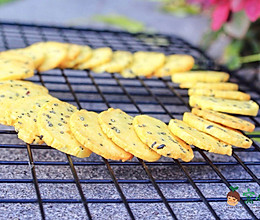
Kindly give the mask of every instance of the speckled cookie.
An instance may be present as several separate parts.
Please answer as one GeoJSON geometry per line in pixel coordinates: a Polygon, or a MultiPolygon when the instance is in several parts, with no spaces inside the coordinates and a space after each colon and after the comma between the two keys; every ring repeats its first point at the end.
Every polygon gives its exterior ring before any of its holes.
{"type": "Polygon", "coordinates": [[[133,123],[134,129],[136,133],[142,142],[147,145],[159,154],[166,157],[170,157],[176,159],[181,159],[186,162],[192,160],[194,156],[191,147],[181,140],[173,135],[170,131],[165,123],[155,118],[145,115],[139,115],[134,118],[133,123]]]}
{"type": "Polygon", "coordinates": [[[67,52],[66,48],[63,43],[48,41],[50,42],[42,42],[31,45],[32,49],[37,51],[44,52],[45,56],[44,60],[38,68],[38,71],[42,72],[47,71],[51,69],[53,69],[59,66],[60,64],[65,58],[67,54],[67,52]]]}
{"type": "Polygon", "coordinates": [[[113,54],[112,58],[109,62],[99,66],[93,69],[93,71],[97,73],[106,72],[112,73],[115,72],[120,72],[124,69],[126,68],[132,63],[133,57],[131,53],[127,51],[115,51],[113,54]]]}
{"type": "Polygon", "coordinates": [[[189,101],[190,106],[194,107],[198,107],[202,109],[208,109],[221,112],[232,113],[236,114],[247,115],[256,116],[258,112],[259,108],[258,104],[251,100],[247,101],[230,100],[226,99],[217,98],[204,96],[190,96],[189,101]]]}
{"type": "Polygon", "coordinates": [[[174,134],[183,140],[187,143],[191,145],[193,145],[201,149],[206,150],[213,153],[221,154],[226,155],[224,154],[231,156],[232,152],[232,146],[221,141],[211,136],[199,131],[198,130],[191,127],[189,125],[182,121],[177,119],[171,119],[169,123],[169,128],[173,134],[174,134]]]}
{"type": "Polygon", "coordinates": [[[13,109],[14,108],[10,108],[11,104],[16,100],[21,99],[23,99],[27,97],[40,96],[38,95],[48,94],[48,90],[45,88],[41,86],[35,84],[35,86],[29,85],[33,83],[20,83],[16,81],[7,81],[7,83],[6,84],[4,80],[3,84],[0,84],[0,104],[1,108],[0,115],[0,123],[7,125],[12,125],[11,121],[10,120],[9,114],[13,109]]]}
{"type": "Polygon", "coordinates": [[[93,49],[92,54],[92,56],[86,61],[77,65],[75,68],[76,69],[89,69],[97,67],[110,61],[112,57],[113,53],[111,49],[112,48],[106,47],[102,47],[104,48],[93,49]]]}
{"type": "Polygon", "coordinates": [[[133,123],[133,118],[121,110],[111,108],[106,111],[101,112],[98,117],[98,121],[103,131],[113,142],[126,151],[132,154],[137,157],[150,162],[158,160],[161,157],[156,152],[146,145],[140,140],[134,130],[133,123]]]}
{"type": "Polygon", "coordinates": [[[226,82],[220,83],[222,82],[218,83],[205,83],[197,82],[199,83],[195,83],[191,86],[193,87],[189,87],[187,88],[200,89],[210,89],[215,90],[232,91],[237,91],[239,87],[238,84],[234,83],[226,82]]]}
{"type": "Polygon", "coordinates": [[[40,109],[44,104],[52,100],[58,100],[53,97],[49,95],[45,94],[47,95],[41,96],[28,97],[24,99],[20,99],[16,101],[10,105],[11,111],[9,114],[9,116],[11,119],[10,125],[11,123],[15,128],[15,129],[18,133],[18,138],[19,138],[25,142],[31,144],[31,143],[42,144],[43,142],[41,139],[37,126],[37,116],[40,109]]]}
{"type": "Polygon", "coordinates": [[[134,53],[133,59],[133,63],[127,68],[122,71],[121,72],[122,75],[127,77],[128,75],[129,77],[130,78],[132,74],[134,76],[132,77],[139,76],[150,76],[159,68],[165,63],[165,55],[161,53],[155,52],[150,52],[141,51],[134,53]]]}
{"type": "Polygon", "coordinates": [[[190,70],[193,67],[194,63],[195,62],[193,57],[189,55],[179,54],[173,54],[175,55],[170,55],[166,57],[166,61],[164,65],[157,70],[155,71],[154,76],[160,77],[169,76],[177,72],[182,72],[190,70]]]}
{"type": "Polygon", "coordinates": [[[0,56],[0,80],[10,80],[23,79],[31,77],[34,75],[34,65],[31,59],[29,57],[28,59],[23,57],[22,59],[17,59],[8,55],[4,55],[6,56],[0,56]]]}
{"type": "Polygon", "coordinates": [[[74,58],[76,59],[71,60],[66,62],[66,68],[73,68],[77,66],[77,65],[85,62],[91,58],[92,54],[92,49],[88,46],[80,46],[80,52],[77,57],[74,58]]]}
{"type": "Polygon", "coordinates": [[[250,100],[250,95],[246,93],[238,91],[224,91],[220,90],[206,89],[192,88],[188,90],[188,93],[191,97],[191,95],[204,96],[208,96],[217,98],[230,99],[235,100],[239,100],[243,101],[250,100]]]}
{"type": "Polygon", "coordinates": [[[250,122],[227,114],[217,112],[212,110],[207,110],[209,109],[202,110],[197,108],[193,108],[192,111],[192,113],[207,120],[215,122],[234,129],[237,129],[249,132],[253,132],[255,128],[255,125],[250,122]]]}
{"type": "Polygon", "coordinates": [[[58,101],[54,100],[56,101],[51,101],[42,106],[38,114],[37,121],[37,125],[39,132],[40,136],[45,143],[50,146],[63,152],[80,158],[87,157],[91,154],[90,150],[84,147],[76,140],[71,131],[69,124],[70,118],[73,113],[77,111],[77,108],[74,106],[65,102],[58,101]]]}
{"type": "Polygon", "coordinates": [[[68,64],[72,63],[70,62],[74,60],[75,60],[76,57],[80,54],[81,50],[81,46],[80,46],[76,44],[71,44],[67,43],[69,44],[64,44],[67,50],[67,51],[66,55],[64,59],[59,65],[59,67],[63,69],[68,68],[68,64]]]}
{"type": "Polygon", "coordinates": [[[133,155],[125,151],[119,147],[106,136],[102,130],[98,122],[98,114],[94,112],[89,112],[85,110],[81,110],[72,114],[70,118],[70,128],[73,134],[78,141],[84,146],[89,149],[93,152],[107,159],[118,160],[126,161],[132,159],[133,155]]]}
{"type": "Polygon", "coordinates": [[[175,83],[194,82],[202,82],[213,83],[224,82],[228,81],[229,78],[229,74],[224,72],[210,71],[188,71],[190,72],[186,72],[176,73],[172,75],[172,81],[175,83]]]}
{"type": "Polygon", "coordinates": [[[221,140],[229,144],[233,145],[237,147],[245,148],[249,148],[252,144],[251,140],[240,133],[233,130],[210,121],[204,119],[193,114],[189,112],[185,112],[183,116],[183,121],[189,125],[190,126],[197,129],[198,130],[204,132],[221,140]]]}

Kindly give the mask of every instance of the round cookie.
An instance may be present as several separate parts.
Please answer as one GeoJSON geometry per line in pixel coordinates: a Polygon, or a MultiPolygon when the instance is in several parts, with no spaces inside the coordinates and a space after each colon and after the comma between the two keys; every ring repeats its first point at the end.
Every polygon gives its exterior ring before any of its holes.
{"type": "Polygon", "coordinates": [[[41,137],[44,142],[48,145],[63,152],[80,158],[87,157],[91,154],[90,150],[82,146],[75,138],[72,133],[70,129],[69,123],[70,117],[73,113],[77,111],[76,107],[68,103],[54,100],[56,101],[51,101],[42,106],[38,113],[37,122],[37,126],[41,137]]]}
{"type": "Polygon", "coordinates": [[[177,159],[181,158],[183,161],[187,162],[193,159],[194,155],[191,147],[177,137],[172,134],[165,123],[155,118],[145,115],[139,115],[134,118],[133,123],[134,128],[136,133],[143,143],[146,144],[160,155],[177,159]]]}
{"type": "Polygon", "coordinates": [[[94,112],[89,112],[85,110],[81,110],[72,114],[70,118],[70,128],[73,134],[78,141],[84,146],[89,149],[93,152],[107,159],[118,160],[126,161],[132,159],[133,155],[125,151],[119,147],[106,136],[102,130],[98,122],[98,114],[94,112]]]}
{"type": "Polygon", "coordinates": [[[40,96],[28,97],[24,99],[20,99],[16,101],[10,106],[12,110],[11,114],[10,112],[10,117],[12,120],[11,124],[15,127],[15,129],[18,133],[18,138],[19,138],[25,142],[31,144],[31,143],[42,144],[43,142],[39,133],[37,126],[37,116],[40,109],[44,104],[52,100],[57,100],[57,99],[47,94],[43,96],[40,96]]]}
{"type": "Polygon", "coordinates": [[[67,52],[66,57],[64,59],[60,64],[59,67],[63,69],[68,68],[67,64],[68,64],[72,61],[80,54],[81,50],[81,46],[80,46],[76,44],[71,44],[67,43],[69,44],[64,44],[65,48],[66,46],[67,52]]]}
{"type": "Polygon", "coordinates": [[[100,65],[101,65],[110,61],[112,57],[113,53],[111,49],[112,48],[107,47],[103,47],[103,48],[94,49],[92,55],[89,59],[84,62],[77,65],[76,69],[89,69],[97,67],[100,65]]]}
{"type": "Polygon", "coordinates": [[[33,44],[31,47],[35,50],[37,51],[44,52],[45,56],[45,58],[41,65],[38,67],[38,71],[43,72],[43,71],[47,71],[51,69],[53,69],[59,66],[62,61],[66,58],[67,52],[65,45],[61,43],[57,42],[41,42],[39,43],[33,44]]]}
{"type": "Polygon", "coordinates": [[[193,145],[201,149],[206,150],[213,153],[221,154],[226,155],[224,154],[231,156],[232,152],[232,146],[221,141],[211,136],[199,131],[196,129],[189,126],[189,125],[182,121],[177,119],[171,119],[168,126],[172,133],[180,138],[187,143],[191,145],[193,145]]]}
{"type": "Polygon", "coordinates": [[[137,157],[150,162],[158,160],[160,157],[160,155],[146,145],[139,139],[134,130],[133,123],[133,118],[121,110],[117,109],[110,108],[106,111],[101,112],[98,116],[98,121],[103,131],[113,142],[126,151],[132,154],[137,157]]]}

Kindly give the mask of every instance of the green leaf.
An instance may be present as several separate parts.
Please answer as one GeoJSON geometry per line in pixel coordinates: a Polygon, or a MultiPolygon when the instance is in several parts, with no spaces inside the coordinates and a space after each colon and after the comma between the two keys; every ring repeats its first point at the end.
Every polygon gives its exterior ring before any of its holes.
{"type": "Polygon", "coordinates": [[[0,0],[0,5],[6,3],[14,1],[15,0],[0,0]]]}
{"type": "Polygon", "coordinates": [[[100,22],[117,27],[130,32],[141,32],[145,31],[145,26],[144,24],[140,22],[129,18],[125,16],[119,15],[109,15],[105,16],[101,15],[97,15],[93,17],[92,16],[92,20],[99,22],[100,22]]]}
{"type": "Polygon", "coordinates": [[[238,40],[234,40],[225,48],[222,61],[228,66],[228,68],[232,70],[237,69],[241,67],[240,57],[240,53],[242,46],[243,46],[242,41],[238,40]]]}
{"type": "Polygon", "coordinates": [[[205,50],[209,48],[214,42],[215,41],[223,34],[223,29],[221,29],[215,32],[210,30],[204,34],[202,39],[200,43],[201,47],[205,50]]]}

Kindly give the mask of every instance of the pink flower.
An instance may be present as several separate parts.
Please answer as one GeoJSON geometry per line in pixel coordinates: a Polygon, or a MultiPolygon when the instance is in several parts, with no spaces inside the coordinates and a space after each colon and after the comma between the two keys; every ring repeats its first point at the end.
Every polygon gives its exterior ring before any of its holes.
{"type": "Polygon", "coordinates": [[[219,30],[222,26],[228,19],[230,13],[240,11],[244,9],[249,19],[253,22],[257,20],[260,16],[260,0],[192,0],[192,2],[195,2],[200,4],[204,7],[206,6],[205,5],[209,7],[213,7],[212,20],[211,28],[215,31],[219,30]]]}

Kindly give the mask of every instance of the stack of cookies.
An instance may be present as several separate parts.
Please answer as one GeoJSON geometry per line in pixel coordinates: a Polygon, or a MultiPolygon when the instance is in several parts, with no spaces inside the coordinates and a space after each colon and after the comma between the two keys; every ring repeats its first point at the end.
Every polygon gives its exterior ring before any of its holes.
{"type": "Polygon", "coordinates": [[[194,63],[193,57],[189,55],[176,54],[167,56],[162,53],[156,52],[150,52],[140,51],[133,53],[133,54],[127,51],[112,51],[110,47],[105,47],[93,49],[88,46],[85,46],[74,44],[55,42],[50,41],[48,42],[38,42],[26,48],[16,49],[5,51],[0,53],[0,68],[1,68],[7,71],[1,72],[0,80],[13,79],[23,79],[33,76],[35,70],[41,72],[50,70],[56,68],[68,68],[84,70],[85,69],[90,69],[96,73],[106,72],[111,73],[119,73],[126,78],[132,78],[138,76],[144,76],[149,77],[153,76],[160,77],[169,76],[176,72],[188,71],[193,67],[194,63]]]}

